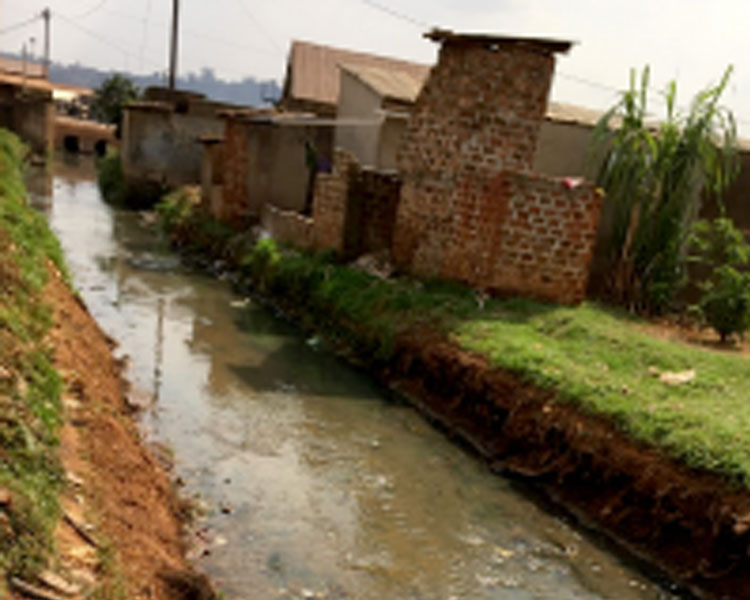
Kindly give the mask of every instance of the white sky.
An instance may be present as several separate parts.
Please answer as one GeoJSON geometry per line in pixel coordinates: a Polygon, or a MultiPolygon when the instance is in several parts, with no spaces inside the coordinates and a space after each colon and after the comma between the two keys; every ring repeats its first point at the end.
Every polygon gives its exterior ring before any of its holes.
{"type": "MultiPolygon", "coordinates": [[[[457,30],[557,37],[578,42],[568,56],[559,59],[552,99],[603,109],[615,100],[615,90],[627,86],[629,68],[651,65],[653,89],[661,90],[668,79],[677,78],[680,103],[687,104],[696,91],[717,80],[729,63],[736,68],[724,102],[734,110],[744,137],[750,137],[750,38],[746,32],[750,17],[750,3],[746,0],[494,0],[182,0],[180,73],[211,67],[222,77],[236,80],[248,75],[282,81],[288,42],[295,38],[429,63],[435,60],[435,46],[420,37],[428,24],[457,30]],[[387,7],[417,22],[397,18],[371,5],[387,7]]],[[[137,72],[163,71],[166,67],[171,0],[0,0],[0,31],[35,15],[48,5],[53,11],[53,60],[137,72]]],[[[42,49],[42,27],[40,22],[0,35],[0,50],[17,51],[34,35],[37,55],[42,49]]],[[[661,105],[654,105],[654,114],[661,115],[661,105]]]]}

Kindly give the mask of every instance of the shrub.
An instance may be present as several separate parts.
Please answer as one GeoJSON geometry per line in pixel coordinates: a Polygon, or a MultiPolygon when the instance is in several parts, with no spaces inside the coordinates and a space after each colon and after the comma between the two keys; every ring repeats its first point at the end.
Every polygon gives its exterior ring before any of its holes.
{"type": "Polygon", "coordinates": [[[694,226],[691,243],[694,253],[691,260],[710,268],[710,275],[699,285],[702,290],[702,296],[696,308],[701,316],[719,335],[723,343],[732,334],[743,335],[750,327],[750,274],[739,270],[750,261],[750,248],[743,235],[729,218],[719,218],[712,221],[700,221],[694,226]]]}
{"type": "Polygon", "coordinates": [[[721,341],[725,342],[730,335],[734,334],[743,335],[750,326],[750,275],[739,271],[730,265],[726,264],[717,268],[705,288],[704,293],[699,303],[699,311],[711,327],[720,335],[721,341]]]}

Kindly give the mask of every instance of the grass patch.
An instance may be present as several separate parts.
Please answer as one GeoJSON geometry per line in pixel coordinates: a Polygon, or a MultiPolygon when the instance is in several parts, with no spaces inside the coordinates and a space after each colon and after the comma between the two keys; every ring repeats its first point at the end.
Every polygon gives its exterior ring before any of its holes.
{"type": "Polygon", "coordinates": [[[157,182],[145,181],[130,181],[124,175],[120,153],[116,150],[109,149],[106,156],[97,161],[97,177],[100,190],[105,201],[114,206],[137,210],[152,209],[169,190],[165,185],[157,182]]]}
{"type": "MultiPolygon", "coordinates": [[[[589,303],[574,308],[517,299],[483,301],[475,292],[459,284],[405,279],[383,281],[347,265],[337,264],[331,255],[305,253],[285,248],[268,239],[244,249],[236,265],[246,285],[298,309],[297,313],[312,327],[338,333],[359,350],[379,359],[388,359],[400,333],[424,327],[440,331],[465,349],[482,355],[494,364],[542,388],[558,390],[560,400],[573,403],[588,413],[604,416],[630,437],[659,448],[687,465],[722,473],[741,486],[750,486],[750,360],[744,357],[655,338],[638,326],[644,323],[626,313],[589,303]],[[693,381],[675,387],[661,381],[654,373],[690,371],[698,373],[693,381]]],[[[170,213],[169,230],[187,239],[196,230],[200,240],[216,229],[205,215],[192,214],[196,204],[162,207],[170,213]]],[[[225,237],[220,236],[195,248],[208,253],[222,247],[225,237]]]]}
{"type": "Polygon", "coordinates": [[[53,550],[53,530],[59,516],[58,496],[63,482],[62,471],[57,456],[57,434],[62,412],[60,397],[62,382],[52,363],[51,353],[44,343],[44,337],[51,324],[51,314],[42,297],[42,289],[47,280],[47,260],[52,261],[63,274],[67,273],[59,244],[47,227],[43,217],[28,206],[21,171],[21,160],[25,150],[16,137],[4,130],[0,130],[0,368],[0,485],[12,491],[13,501],[10,509],[0,512],[0,572],[29,578],[45,565],[53,550]]]}

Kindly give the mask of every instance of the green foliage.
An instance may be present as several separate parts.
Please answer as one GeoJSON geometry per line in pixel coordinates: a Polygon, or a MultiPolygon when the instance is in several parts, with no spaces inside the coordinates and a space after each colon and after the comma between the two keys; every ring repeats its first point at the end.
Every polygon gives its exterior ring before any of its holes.
{"type": "Polygon", "coordinates": [[[743,335],[750,327],[750,274],[738,270],[747,266],[750,256],[750,248],[741,232],[737,230],[732,221],[726,218],[719,218],[711,222],[705,221],[698,221],[693,228],[692,245],[694,253],[692,260],[710,269],[710,274],[700,285],[703,293],[697,308],[700,315],[720,336],[723,343],[733,334],[743,335]]]}
{"type": "Polygon", "coordinates": [[[59,514],[58,495],[63,478],[56,452],[58,428],[61,422],[61,379],[53,367],[51,353],[43,341],[51,324],[51,315],[42,298],[42,289],[48,277],[48,261],[53,262],[64,275],[65,267],[59,245],[41,216],[27,205],[20,167],[24,149],[15,137],[0,129],[0,364],[14,376],[0,382],[0,447],[3,451],[0,461],[0,484],[13,492],[13,506],[7,515],[9,528],[0,530],[0,572],[30,576],[44,566],[53,550],[53,531],[59,514]]]}
{"type": "Polygon", "coordinates": [[[107,203],[118,207],[136,210],[152,209],[169,190],[166,186],[155,182],[144,181],[138,182],[128,181],[124,175],[121,158],[119,152],[115,150],[109,150],[106,156],[97,161],[98,183],[102,196],[107,203]]]}
{"type": "Polygon", "coordinates": [[[727,69],[719,84],[700,93],[695,97],[687,114],[677,111],[676,83],[670,83],[665,94],[666,116],[658,126],[652,127],[647,123],[649,70],[645,68],[639,86],[632,71],[630,86],[615,106],[603,116],[596,128],[593,140],[594,155],[604,157],[597,179],[615,210],[610,252],[611,270],[610,291],[616,300],[629,308],[656,313],[665,310],[685,280],[686,244],[699,207],[701,188],[705,189],[717,202],[737,173],[736,146],[736,126],[732,113],[718,104],[728,83],[732,68],[727,69]],[[609,128],[614,121],[618,125],[614,132],[609,128]]]}
{"type": "Polygon", "coordinates": [[[120,74],[115,74],[104,81],[96,91],[92,105],[92,113],[97,120],[116,125],[116,136],[120,138],[122,122],[123,108],[127,103],[138,99],[140,93],[138,87],[129,79],[120,74]]]}

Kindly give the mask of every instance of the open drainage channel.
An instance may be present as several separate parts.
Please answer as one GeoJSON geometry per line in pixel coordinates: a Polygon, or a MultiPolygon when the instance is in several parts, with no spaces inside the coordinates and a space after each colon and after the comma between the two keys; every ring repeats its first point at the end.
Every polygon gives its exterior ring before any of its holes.
{"type": "Polygon", "coordinates": [[[227,286],[183,269],[137,214],[115,211],[101,201],[90,163],[82,162],[78,167],[67,165],[54,176],[50,200],[42,203],[62,244],[77,287],[100,325],[120,343],[120,352],[129,356],[128,374],[145,408],[142,424],[151,440],[166,448],[185,494],[196,498],[204,510],[194,528],[191,555],[229,599],[272,600],[299,598],[376,600],[527,599],[666,599],[676,597],[644,576],[603,545],[543,508],[509,481],[492,474],[480,460],[448,441],[410,407],[388,401],[375,385],[262,308],[232,295],[227,286]]]}

